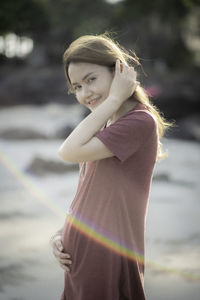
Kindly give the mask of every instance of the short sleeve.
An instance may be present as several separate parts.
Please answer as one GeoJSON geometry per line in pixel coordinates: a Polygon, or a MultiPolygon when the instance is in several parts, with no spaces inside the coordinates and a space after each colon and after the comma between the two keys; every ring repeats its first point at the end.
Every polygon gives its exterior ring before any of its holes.
{"type": "Polygon", "coordinates": [[[156,127],[156,123],[154,119],[149,112],[142,111],[138,111],[136,112],[132,112],[125,115],[120,118],[114,123],[108,127],[98,132],[94,135],[101,140],[110,151],[122,162],[123,162],[136,152],[152,135],[156,127]]]}

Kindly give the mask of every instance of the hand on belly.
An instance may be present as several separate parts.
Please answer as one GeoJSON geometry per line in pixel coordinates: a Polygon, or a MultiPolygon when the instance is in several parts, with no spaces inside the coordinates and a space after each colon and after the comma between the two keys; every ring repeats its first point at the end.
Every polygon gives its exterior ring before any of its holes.
{"type": "Polygon", "coordinates": [[[61,268],[68,272],[70,272],[70,268],[69,267],[72,263],[71,259],[70,254],[62,251],[64,250],[61,238],[61,235],[58,235],[53,238],[51,243],[53,251],[53,253],[59,264],[60,264],[61,268]]]}

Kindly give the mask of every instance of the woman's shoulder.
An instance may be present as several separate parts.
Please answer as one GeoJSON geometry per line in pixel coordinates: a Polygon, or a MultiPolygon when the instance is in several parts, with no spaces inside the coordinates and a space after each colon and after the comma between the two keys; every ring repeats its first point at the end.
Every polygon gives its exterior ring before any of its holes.
{"type": "Polygon", "coordinates": [[[131,127],[145,127],[149,129],[152,129],[156,127],[156,120],[152,113],[146,108],[144,104],[138,102],[138,103],[131,108],[129,105],[129,109],[126,110],[115,122],[111,123],[108,127],[110,127],[114,129],[117,125],[117,127],[121,125],[125,128],[126,126],[131,127]]]}
{"type": "Polygon", "coordinates": [[[145,134],[146,132],[150,134],[150,133],[158,131],[157,130],[157,123],[156,119],[152,113],[148,110],[144,104],[140,103],[139,103],[131,110],[130,110],[119,120],[120,122],[123,126],[126,125],[131,129],[129,130],[138,130],[144,133],[145,134]]]}
{"type": "Polygon", "coordinates": [[[139,102],[138,102],[135,107],[129,110],[124,116],[125,118],[127,115],[128,119],[131,115],[131,117],[136,119],[141,120],[148,122],[155,122],[155,118],[153,114],[149,111],[145,105],[139,102]]]}

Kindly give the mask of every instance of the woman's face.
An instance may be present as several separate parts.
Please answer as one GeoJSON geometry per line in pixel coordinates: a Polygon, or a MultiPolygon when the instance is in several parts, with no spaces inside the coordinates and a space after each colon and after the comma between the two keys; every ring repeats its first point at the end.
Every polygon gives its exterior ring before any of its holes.
{"type": "Polygon", "coordinates": [[[68,74],[73,88],[75,92],[76,97],[80,104],[82,104],[88,108],[92,111],[101,103],[108,97],[110,89],[111,84],[114,76],[114,72],[111,72],[108,67],[103,66],[89,63],[82,62],[80,63],[70,63],[68,70],[68,74]]]}

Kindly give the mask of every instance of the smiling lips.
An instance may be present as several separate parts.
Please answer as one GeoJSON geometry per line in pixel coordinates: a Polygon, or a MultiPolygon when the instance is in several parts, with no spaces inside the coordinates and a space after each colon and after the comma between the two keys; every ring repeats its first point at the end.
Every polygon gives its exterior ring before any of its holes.
{"type": "Polygon", "coordinates": [[[94,99],[88,102],[88,104],[92,106],[96,104],[100,98],[101,97],[94,99]]]}

